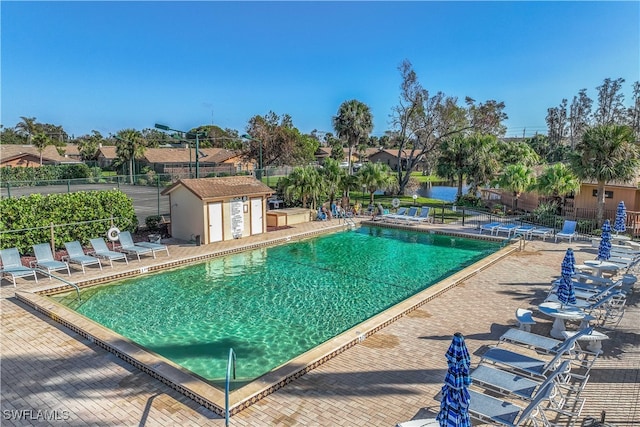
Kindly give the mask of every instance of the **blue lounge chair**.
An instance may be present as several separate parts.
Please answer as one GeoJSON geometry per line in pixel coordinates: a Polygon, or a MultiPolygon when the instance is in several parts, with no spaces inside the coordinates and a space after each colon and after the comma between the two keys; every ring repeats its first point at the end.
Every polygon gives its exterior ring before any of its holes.
{"type": "Polygon", "coordinates": [[[519,225],[514,231],[514,235],[519,233],[520,234],[524,235],[526,239],[527,238],[529,239],[531,238],[531,234],[535,228],[535,226],[529,225],[519,225]]]}
{"type": "Polygon", "coordinates": [[[553,371],[563,355],[571,355],[576,342],[581,336],[588,334],[594,329],[590,327],[582,330],[569,339],[565,340],[552,359],[548,361],[537,359],[512,351],[507,350],[500,347],[492,347],[482,355],[480,363],[489,362],[501,367],[501,369],[519,372],[532,378],[545,378],[549,372],[553,371]]]}
{"type": "Polygon", "coordinates": [[[48,243],[40,243],[42,244],[32,245],[36,259],[35,261],[31,261],[31,266],[37,268],[47,271],[50,281],[52,278],[51,273],[57,271],[66,270],[69,276],[71,275],[69,266],[67,262],[55,260],[52,252],[51,247],[48,243]]]}
{"type": "Polygon", "coordinates": [[[469,413],[471,417],[480,421],[496,425],[512,427],[520,426],[530,419],[533,414],[537,414],[544,417],[544,412],[538,409],[543,402],[549,400],[554,388],[554,384],[549,384],[542,390],[540,390],[526,408],[522,408],[507,401],[484,394],[473,390],[469,390],[470,398],[469,413]]]}
{"type": "MultiPolygon", "coordinates": [[[[151,249],[154,254],[154,258],[156,252],[165,251],[169,257],[169,251],[167,245],[157,243],[149,242],[137,242],[134,246],[139,246],[151,249]]],[[[119,234],[119,239],[123,246],[126,244],[128,246],[134,245],[133,239],[129,231],[124,231],[119,234]]]]}
{"type": "Polygon", "coordinates": [[[430,207],[424,205],[421,209],[420,213],[418,216],[410,217],[407,219],[410,221],[418,223],[432,223],[433,219],[430,215],[430,207]]]}
{"type": "Polygon", "coordinates": [[[0,270],[0,277],[11,277],[14,287],[16,287],[16,278],[22,277],[33,276],[37,284],[37,277],[34,269],[23,266],[18,249],[14,247],[0,250],[0,262],[2,263],[2,267],[0,270]]]}
{"type": "Polygon", "coordinates": [[[108,260],[113,268],[113,261],[118,260],[124,260],[128,266],[128,261],[127,257],[125,253],[113,251],[109,249],[104,239],[100,238],[94,238],[89,240],[94,250],[90,254],[102,259],[108,260]]]}
{"type": "Polygon", "coordinates": [[[489,231],[491,235],[493,235],[496,228],[504,224],[497,222],[492,222],[490,223],[480,225],[480,233],[481,235],[483,231],[489,231]]]}
{"type": "Polygon", "coordinates": [[[577,221],[566,220],[563,225],[562,230],[556,234],[555,238],[555,242],[557,242],[558,238],[564,239],[568,239],[570,244],[572,239],[576,238],[576,231],[577,221]]]}
{"type": "Polygon", "coordinates": [[[68,254],[62,258],[64,260],[70,264],[76,264],[81,266],[83,273],[85,273],[85,266],[88,266],[97,264],[102,271],[101,262],[99,258],[85,254],[83,249],[81,245],[78,241],[72,241],[64,244],[68,254]]]}
{"type": "Polygon", "coordinates": [[[416,216],[418,212],[418,208],[416,207],[410,207],[406,214],[407,215],[397,217],[395,222],[401,223],[410,224],[414,222],[413,219],[417,217],[416,216]]]}
{"type": "Polygon", "coordinates": [[[406,215],[408,211],[408,208],[404,207],[400,207],[395,214],[389,214],[381,215],[381,217],[380,217],[383,221],[387,221],[394,222],[402,219],[407,216],[406,215]]]}
{"type": "Polygon", "coordinates": [[[553,234],[554,230],[550,228],[535,228],[531,230],[530,229],[529,234],[530,238],[537,237],[542,238],[543,241],[545,241],[547,237],[551,237],[553,234]]]}
{"type": "Polygon", "coordinates": [[[156,259],[155,252],[150,248],[144,247],[136,245],[133,241],[130,234],[123,234],[122,231],[119,236],[120,247],[115,249],[121,252],[128,254],[133,254],[137,256],[140,262],[140,255],[151,255],[156,259]]]}

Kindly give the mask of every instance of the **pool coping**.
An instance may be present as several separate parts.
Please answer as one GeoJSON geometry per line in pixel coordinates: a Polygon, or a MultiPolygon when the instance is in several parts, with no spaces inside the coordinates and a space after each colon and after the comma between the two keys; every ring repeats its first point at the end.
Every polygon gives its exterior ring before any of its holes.
{"type": "MultiPolygon", "coordinates": [[[[234,415],[347,350],[404,316],[408,314],[508,255],[517,250],[517,244],[511,244],[440,281],[426,289],[295,358],[237,390],[229,393],[229,414],[234,415]]],[[[164,357],[141,347],[129,339],[44,296],[72,290],[66,285],[15,293],[17,299],[148,374],[220,416],[225,417],[225,396],[223,391],[164,357]]],[[[79,287],[86,287],[144,273],[198,262],[204,260],[261,247],[272,246],[331,232],[339,231],[345,227],[334,227],[330,229],[316,230],[239,247],[154,265],[146,268],[136,268],[109,276],[89,280],[79,283],[79,287]]],[[[431,229],[407,228],[415,231],[478,239],[480,235],[465,233],[454,233],[431,229]]],[[[481,239],[500,242],[505,240],[485,236],[481,239]]],[[[370,225],[386,227],[390,225],[374,223],[370,225]]]]}

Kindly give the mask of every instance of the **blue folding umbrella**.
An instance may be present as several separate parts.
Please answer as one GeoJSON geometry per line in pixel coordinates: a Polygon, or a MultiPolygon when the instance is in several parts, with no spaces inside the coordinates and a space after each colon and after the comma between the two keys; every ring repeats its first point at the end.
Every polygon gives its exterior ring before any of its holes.
{"type": "Polygon", "coordinates": [[[441,427],[471,427],[470,417],[468,412],[470,397],[467,388],[471,383],[471,378],[469,373],[470,365],[470,356],[464,340],[463,335],[459,332],[455,332],[452,342],[446,354],[448,369],[445,379],[445,383],[441,390],[442,398],[440,411],[436,419],[438,420],[441,427]]]}
{"type": "Polygon", "coordinates": [[[617,208],[615,220],[613,229],[616,233],[620,233],[626,231],[626,209],[624,201],[620,201],[617,208]]]}
{"type": "Polygon", "coordinates": [[[602,230],[601,239],[598,251],[597,259],[604,261],[608,260],[610,258],[611,246],[611,228],[609,220],[606,220],[602,226],[602,230]]]}
{"type": "Polygon", "coordinates": [[[568,248],[566,252],[565,256],[561,265],[561,278],[560,283],[556,292],[558,299],[562,305],[571,304],[576,304],[576,299],[572,279],[575,274],[575,257],[572,248],[568,248]]]}

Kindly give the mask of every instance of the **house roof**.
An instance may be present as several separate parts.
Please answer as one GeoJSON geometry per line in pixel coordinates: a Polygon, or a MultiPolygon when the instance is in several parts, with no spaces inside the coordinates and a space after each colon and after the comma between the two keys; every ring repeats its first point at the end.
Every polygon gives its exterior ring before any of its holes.
{"type": "Polygon", "coordinates": [[[103,146],[98,149],[98,152],[97,156],[103,155],[101,156],[104,157],[104,158],[114,160],[117,158],[116,150],[116,146],[103,146]]]}
{"type": "Polygon", "coordinates": [[[168,188],[162,191],[162,195],[168,195],[180,187],[183,187],[190,191],[197,197],[202,200],[223,199],[246,196],[257,195],[273,194],[274,190],[253,177],[249,176],[232,176],[230,177],[202,178],[196,179],[182,179],[177,182],[168,188]]]}
{"type": "MultiPolygon", "coordinates": [[[[181,147],[179,148],[149,148],[145,150],[144,155],[145,160],[150,163],[186,163],[195,161],[195,148],[191,148],[191,155],[188,147],[181,147]]],[[[239,151],[235,151],[221,148],[201,148],[200,151],[204,156],[198,160],[202,163],[222,163],[240,155],[239,151]]]]}
{"type": "MultiPolygon", "coordinates": [[[[36,148],[32,145],[4,144],[0,144],[0,158],[3,163],[7,161],[26,156],[36,156],[39,161],[40,154],[36,148]]],[[[68,158],[59,154],[55,146],[49,145],[44,148],[42,155],[43,162],[48,163],[62,164],[65,163],[81,163],[76,159],[68,158]]]]}

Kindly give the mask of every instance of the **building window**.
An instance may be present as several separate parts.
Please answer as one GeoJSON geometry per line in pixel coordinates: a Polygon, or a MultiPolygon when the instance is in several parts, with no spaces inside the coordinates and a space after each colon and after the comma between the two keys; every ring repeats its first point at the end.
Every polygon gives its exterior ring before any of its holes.
{"type": "MultiPolygon", "coordinates": [[[[609,199],[613,198],[613,191],[609,191],[605,190],[605,198],[609,199]]],[[[597,196],[597,189],[593,189],[592,192],[592,196],[595,197],[597,196]]]]}

